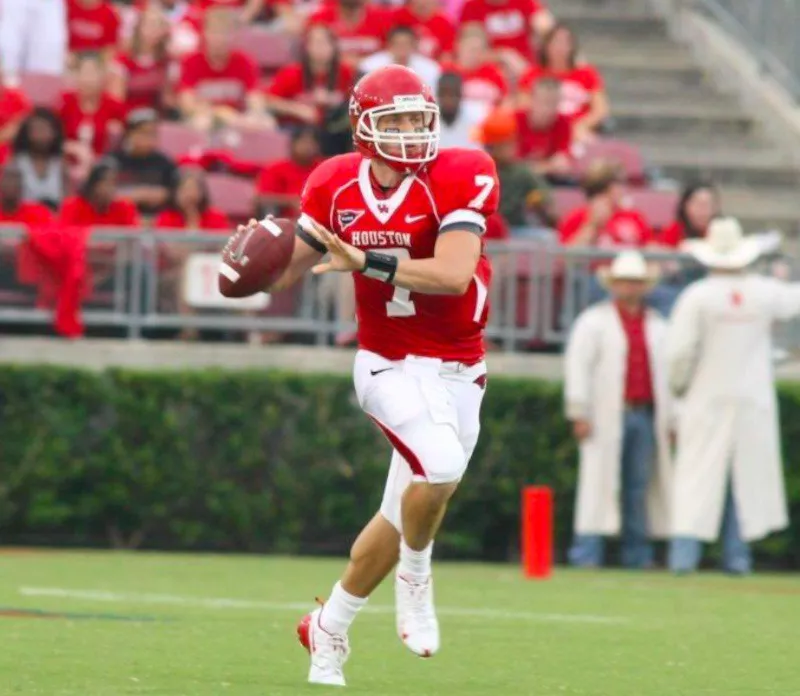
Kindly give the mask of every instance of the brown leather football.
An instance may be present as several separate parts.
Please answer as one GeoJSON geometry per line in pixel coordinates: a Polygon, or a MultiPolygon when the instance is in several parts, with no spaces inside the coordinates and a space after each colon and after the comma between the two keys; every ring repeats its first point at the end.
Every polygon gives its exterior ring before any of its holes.
{"type": "Polygon", "coordinates": [[[257,224],[231,236],[223,250],[218,279],[219,289],[222,295],[233,298],[240,298],[257,294],[278,280],[290,263],[294,248],[295,222],[285,219],[266,218],[257,224]]]}

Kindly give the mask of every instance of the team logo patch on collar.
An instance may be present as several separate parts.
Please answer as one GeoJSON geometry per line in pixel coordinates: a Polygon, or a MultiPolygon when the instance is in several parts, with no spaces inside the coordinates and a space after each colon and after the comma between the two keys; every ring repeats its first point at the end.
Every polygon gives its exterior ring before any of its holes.
{"type": "Polygon", "coordinates": [[[341,231],[352,225],[363,216],[365,211],[361,210],[341,210],[337,212],[338,221],[341,231]]]}
{"type": "Polygon", "coordinates": [[[339,220],[339,227],[343,230],[345,230],[353,224],[364,214],[364,210],[340,210],[336,212],[339,220]]]}

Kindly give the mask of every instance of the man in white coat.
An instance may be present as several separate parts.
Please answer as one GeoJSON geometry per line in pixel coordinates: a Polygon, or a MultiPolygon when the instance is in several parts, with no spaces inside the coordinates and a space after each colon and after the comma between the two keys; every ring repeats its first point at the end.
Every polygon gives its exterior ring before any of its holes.
{"type": "Polygon", "coordinates": [[[713,221],[705,239],[686,242],[684,248],[710,270],[709,276],[690,285],[679,298],[670,320],[668,339],[668,367],[670,388],[682,399],[679,415],[676,463],[673,479],[672,532],[669,555],[670,569],[681,574],[695,570],[701,558],[701,542],[714,542],[723,531],[723,569],[736,575],[751,571],[751,557],[748,542],[763,538],[771,532],[787,527],[788,519],[781,460],[777,406],[772,359],[772,324],[800,314],[800,286],[746,272],[760,254],[761,246],[757,239],[744,237],[738,221],[729,217],[713,221]]]}
{"type": "Polygon", "coordinates": [[[573,545],[568,555],[572,565],[595,568],[604,562],[604,537],[622,535],[622,564],[630,568],[647,568],[653,565],[652,538],[668,536],[667,504],[669,491],[671,410],[665,363],[666,321],[655,311],[646,307],[644,300],[657,278],[638,251],[624,251],[606,268],[597,273],[601,283],[609,289],[612,298],[588,308],[577,318],[567,345],[565,360],[565,410],[579,444],[580,458],[573,545]]]}

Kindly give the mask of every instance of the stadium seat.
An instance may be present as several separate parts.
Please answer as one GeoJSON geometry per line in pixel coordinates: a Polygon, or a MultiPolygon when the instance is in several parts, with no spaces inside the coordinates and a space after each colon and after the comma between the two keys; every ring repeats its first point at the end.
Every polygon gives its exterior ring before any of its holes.
{"type": "Polygon", "coordinates": [[[670,224],[675,218],[679,194],[675,191],[666,191],[634,188],[629,190],[627,196],[629,205],[642,213],[653,228],[659,230],[670,224]]]}
{"type": "Polygon", "coordinates": [[[283,131],[227,131],[220,144],[221,148],[232,156],[235,161],[258,164],[260,166],[269,162],[288,157],[289,153],[289,136],[283,131]]]}
{"type": "Polygon", "coordinates": [[[297,59],[294,39],[286,34],[254,26],[241,27],[238,33],[235,45],[243,47],[256,62],[262,71],[273,71],[297,59]]]}
{"type": "Polygon", "coordinates": [[[565,215],[584,204],[586,199],[582,190],[577,188],[564,188],[561,187],[553,189],[553,197],[555,213],[559,220],[565,215]]]}
{"type": "Polygon", "coordinates": [[[574,174],[579,178],[583,176],[593,160],[602,159],[617,161],[623,166],[627,182],[634,184],[642,184],[645,180],[645,172],[644,161],[639,148],[632,144],[621,140],[601,139],[581,146],[581,153],[575,160],[574,174]]]}
{"type": "Polygon", "coordinates": [[[65,89],[64,79],[60,76],[47,74],[31,73],[26,73],[21,76],[20,83],[20,88],[36,106],[51,108],[57,108],[59,103],[61,94],[65,89]]]}
{"type": "Polygon", "coordinates": [[[234,221],[245,221],[253,215],[255,190],[253,181],[243,178],[226,174],[210,173],[207,177],[211,201],[211,205],[223,211],[234,221]]]}
{"type": "Polygon", "coordinates": [[[188,126],[179,123],[163,122],[158,127],[158,147],[162,153],[173,159],[177,159],[194,151],[200,151],[208,147],[208,140],[205,135],[188,126]]]}

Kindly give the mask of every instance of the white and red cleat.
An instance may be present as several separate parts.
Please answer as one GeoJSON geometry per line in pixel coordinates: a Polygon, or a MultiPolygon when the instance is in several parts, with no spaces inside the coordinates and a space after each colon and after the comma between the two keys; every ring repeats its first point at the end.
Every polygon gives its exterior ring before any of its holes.
{"type": "Polygon", "coordinates": [[[345,686],[346,682],[343,673],[343,666],[349,656],[350,650],[347,636],[343,634],[332,634],[324,630],[320,624],[321,607],[305,616],[297,626],[297,633],[299,641],[308,652],[311,658],[311,663],[308,678],[308,683],[335,686],[345,686]]]}
{"type": "Polygon", "coordinates": [[[439,626],[433,603],[433,584],[432,575],[422,580],[408,578],[397,573],[395,583],[396,613],[398,635],[407,647],[418,656],[426,658],[432,656],[438,651],[440,644],[439,626]]]}

